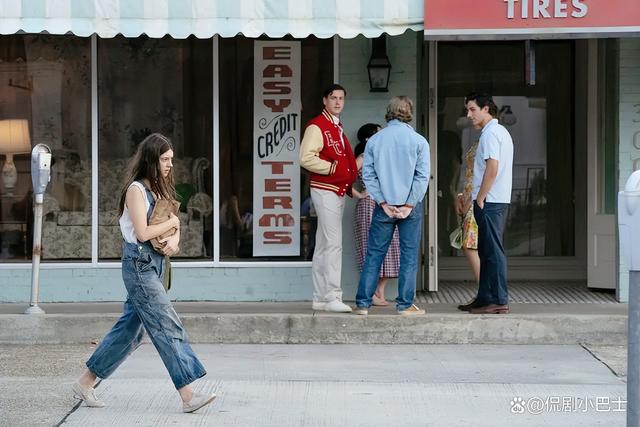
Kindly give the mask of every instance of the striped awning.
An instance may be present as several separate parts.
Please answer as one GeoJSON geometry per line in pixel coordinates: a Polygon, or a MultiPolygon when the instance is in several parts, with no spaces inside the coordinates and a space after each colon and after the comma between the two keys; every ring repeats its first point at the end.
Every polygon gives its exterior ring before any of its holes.
{"type": "Polygon", "coordinates": [[[419,31],[423,30],[424,14],[424,0],[0,0],[0,34],[13,34],[19,32],[61,34],[72,33],[79,36],[96,35],[107,38],[121,34],[127,37],[136,37],[144,34],[157,39],[168,34],[175,38],[185,38],[191,35],[201,38],[208,38],[217,34],[224,37],[232,37],[240,33],[248,37],[257,37],[263,34],[276,38],[289,34],[297,38],[313,35],[324,39],[336,35],[346,38],[352,38],[360,34],[370,37],[376,37],[384,33],[395,35],[403,33],[408,29],[419,31]]]}

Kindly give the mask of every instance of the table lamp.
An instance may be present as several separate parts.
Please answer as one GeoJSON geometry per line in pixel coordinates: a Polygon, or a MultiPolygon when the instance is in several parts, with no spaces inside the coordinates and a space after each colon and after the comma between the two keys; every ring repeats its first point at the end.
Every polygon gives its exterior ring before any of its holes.
{"type": "Polygon", "coordinates": [[[17,171],[13,159],[13,154],[22,154],[31,152],[31,146],[29,133],[28,120],[24,119],[8,119],[4,120],[0,120],[0,154],[4,154],[6,158],[2,171],[2,179],[4,187],[7,193],[11,194],[17,182],[17,171]]]}

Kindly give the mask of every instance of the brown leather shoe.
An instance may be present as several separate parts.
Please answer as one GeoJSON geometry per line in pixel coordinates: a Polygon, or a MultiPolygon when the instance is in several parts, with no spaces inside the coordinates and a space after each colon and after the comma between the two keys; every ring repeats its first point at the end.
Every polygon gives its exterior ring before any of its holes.
{"type": "Polygon", "coordinates": [[[475,314],[509,314],[510,310],[508,305],[501,305],[491,304],[486,306],[474,308],[470,309],[470,313],[475,314]]]}

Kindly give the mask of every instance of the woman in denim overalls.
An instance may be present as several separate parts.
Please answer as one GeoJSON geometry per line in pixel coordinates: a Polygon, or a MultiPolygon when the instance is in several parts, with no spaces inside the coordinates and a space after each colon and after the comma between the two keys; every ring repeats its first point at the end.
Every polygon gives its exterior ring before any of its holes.
{"type": "Polygon", "coordinates": [[[177,252],[180,237],[178,216],[172,215],[168,221],[153,225],[148,224],[156,197],[173,199],[175,194],[172,170],[173,149],[170,140],[156,132],[142,141],[129,165],[127,180],[120,197],[119,209],[120,225],[123,236],[122,274],[127,293],[123,314],[97,348],[86,364],[87,368],[72,387],[76,395],[91,407],[104,407],[104,403],[96,398],[94,388],[97,378],[106,379],[140,345],[145,330],[159,353],[182,400],[184,412],[193,412],[213,401],[215,394],[201,394],[193,391],[190,384],[207,373],[188,343],[186,333],[163,287],[164,265],[164,255],[171,256],[177,252]],[[178,231],[164,240],[163,253],[158,253],[148,241],[172,229],[178,231]]]}

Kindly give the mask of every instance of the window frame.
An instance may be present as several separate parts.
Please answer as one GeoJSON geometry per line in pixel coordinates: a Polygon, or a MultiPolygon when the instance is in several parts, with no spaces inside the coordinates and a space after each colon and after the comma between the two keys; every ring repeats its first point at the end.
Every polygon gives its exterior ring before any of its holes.
{"type": "MultiPolygon", "coordinates": [[[[225,261],[220,258],[220,235],[219,231],[220,221],[220,182],[219,178],[220,168],[219,158],[220,142],[219,128],[220,122],[220,108],[219,89],[220,81],[219,58],[219,36],[215,35],[212,39],[212,97],[213,131],[211,138],[213,153],[212,165],[213,169],[212,177],[213,199],[213,255],[210,259],[190,260],[177,260],[172,264],[172,268],[214,268],[218,267],[237,268],[253,268],[276,267],[293,268],[308,267],[312,266],[312,261],[225,261]]],[[[89,268],[121,268],[121,262],[112,260],[100,260],[99,255],[98,237],[99,225],[98,169],[99,161],[98,141],[99,137],[98,127],[99,123],[98,82],[98,36],[94,33],[90,36],[91,108],[91,259],[85,260],[42,260],[41,264],[44,269],[89,268]]],[[[333,67],[334,81],[339,75],[339,39],[334,35],[333,40],[333,67]]],[[[1,269],[9,268],[24,269],[31,268],[31,262],[9,262],[0,264],[1,269]]],[[[72,34],[67,37],[77,37],[72,34]]]]}

